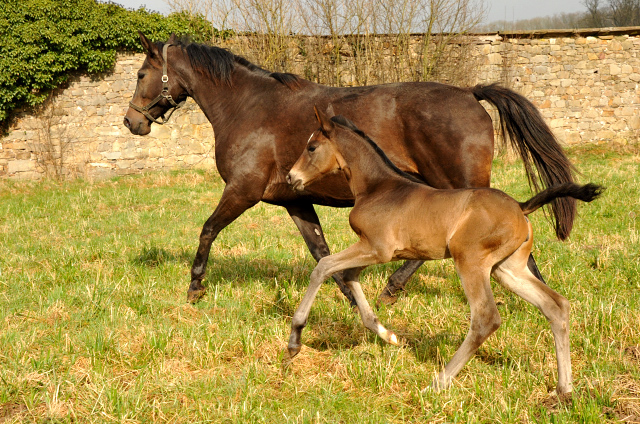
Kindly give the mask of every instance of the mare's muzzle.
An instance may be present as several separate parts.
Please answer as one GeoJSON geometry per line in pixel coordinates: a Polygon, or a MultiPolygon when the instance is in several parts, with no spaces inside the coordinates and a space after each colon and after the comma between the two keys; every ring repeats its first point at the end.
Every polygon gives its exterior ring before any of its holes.
{"type": "Polygon", "coordinates": [[[139,112],[152,122],[162,125],[168,121],[175,110],[183,106],[186,100],[181,101],[180,103],[176,103],[169,92],[167,69],[167,50],[170,44],[165,44],[163,47],[163,66],[162,85],[163,87],[161,93],[157,96],[149,103],[143,107],[135,105],[130,100],[129,107],[139,112]],[[161,100],[165,100],[172,106],[160,116],[159,119],[155,118],[150,114],[150,110],[158,104],[161,100]],[[168,110],[169,114],[165,119],[165,114],[168,110]]]}

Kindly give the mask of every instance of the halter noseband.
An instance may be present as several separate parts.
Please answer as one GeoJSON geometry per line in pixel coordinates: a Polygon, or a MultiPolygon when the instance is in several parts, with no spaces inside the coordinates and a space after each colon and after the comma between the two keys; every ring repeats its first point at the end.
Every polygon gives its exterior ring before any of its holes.
{"type": "Polygon", "coordinates": [[[175,102],[169,93],[167,69],[167,50],[170,44],[164,44],[162,53],[163,58],[162,92],[153,100],[150,103],[143,107],[137,106],[130,101],[129,106],[135,110],[143,114],[146,118],[155,123],[162,125],[168,121],[175,110],[184,105],[186,99],[179,103],[175,102]],[[167,100],[171,106],[169,110],[169,115],[165,118],[164,113],[160,116],[161,120],[154,118],[149,112],[151,108],[152,108],[163,99],[167,100]]]}

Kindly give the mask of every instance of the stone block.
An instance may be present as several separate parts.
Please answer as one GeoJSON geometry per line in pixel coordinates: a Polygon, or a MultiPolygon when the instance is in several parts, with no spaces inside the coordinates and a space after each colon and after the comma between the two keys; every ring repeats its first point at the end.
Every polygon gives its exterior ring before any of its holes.
{"type": "Polygon", "coordinates": [[[613,63],[609,65],[609,71],[610,75],[618,75],[622,72],[622,68],[617,64],[615,63],[613,63]]]}
{"type": "Polygon", "coordinates": [[[106,152],[102,153],[102,157],[105,159],[110,160],[117,160],[121,158],[122,156],[122,152],[118,151],[116,152],[106,152]]]}
{"type": "Polygon", "coordinates": [[[13,160],[8,162],[7,167],[7,171],[9,174],[18,173],[30,172],[36,170],[36,165],[35,161],[27,160],[13,160]]]}

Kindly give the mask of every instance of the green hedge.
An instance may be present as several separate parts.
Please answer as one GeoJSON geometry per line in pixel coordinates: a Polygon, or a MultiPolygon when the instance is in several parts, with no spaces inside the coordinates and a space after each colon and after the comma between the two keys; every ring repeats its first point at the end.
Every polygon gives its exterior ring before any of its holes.
{"type": "Polygon", "coordinates": [[[93,73],[103,72],[115,66],[116,50],[142,51],[138,35],[138,29],[153,40],[165,40],[173,33],[190,36],[192,40],[201,42],[211,40],[215,30],[202,16],[193,16],[183,13],[175,13],[168,16],[150,12],[142,8],[138,10],[128,10],[114,3],[100,3],[93,0],[0,0],[0,97],[0,127],[5,125],[13,110],[24,105],[34,106],[43,102],[51,90],[62,85],[73,71],[93,73]]]}

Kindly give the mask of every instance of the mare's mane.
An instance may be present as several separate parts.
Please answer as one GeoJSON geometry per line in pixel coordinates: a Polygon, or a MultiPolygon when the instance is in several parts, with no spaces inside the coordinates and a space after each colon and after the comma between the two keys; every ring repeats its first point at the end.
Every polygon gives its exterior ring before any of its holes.
{"type": "MultiPolygon", "coordinates": [[[[289,88],[294,89],[298,88],[301,80],[298,76],[290,73],[272,72],[263,69],[247,60],[243,57],[235,55],[228,50],[218,47],[195,43],[187,43],[180,40],[176,45],[182,49],[186,54],[193,68],[206,74],[217,83],[230,84],[231,74],[236,64],[244,67],[251,71],[264,76],[272,78],[289,88]]],[[[156,43],[161,51],[164,43],[156,43]]]]}
{"type": "Polygon", "coordinates": [[[368,142],[369,144],[388,167],[401,176],[413,182],[427,185],[424,181],[398,168],[388,157],[380,147],[351,121],[342,115],[337,115],[330,118],[333,122],[338,124],[353,132],[368,142]]]}

